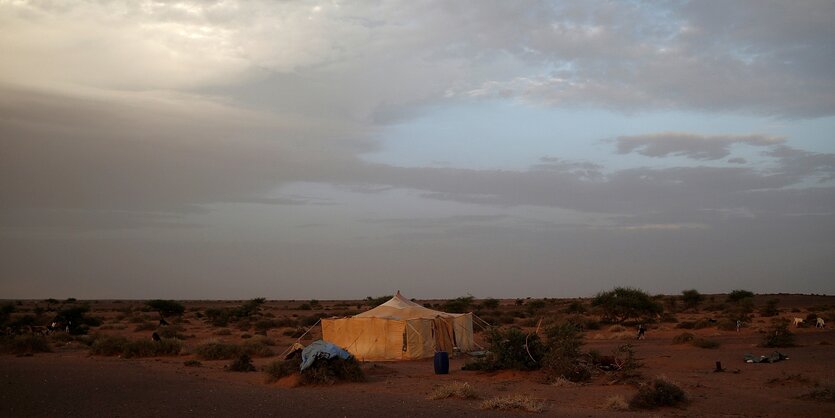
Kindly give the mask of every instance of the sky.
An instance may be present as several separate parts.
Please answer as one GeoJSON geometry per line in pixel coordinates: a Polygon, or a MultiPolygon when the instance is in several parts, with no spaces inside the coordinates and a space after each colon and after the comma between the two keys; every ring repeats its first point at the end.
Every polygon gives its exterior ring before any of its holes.
{"type": "Polygon", "coordinates": [[[624,285],[671,295],[692,287],[706,294],[744,288],[760,293],[835,293],[835,4],[831,1],[390,1],[102,1],[0,0],[0,294],[0,298],[349,299],[403,292],[407,297],[579,297],[624,285]]]}

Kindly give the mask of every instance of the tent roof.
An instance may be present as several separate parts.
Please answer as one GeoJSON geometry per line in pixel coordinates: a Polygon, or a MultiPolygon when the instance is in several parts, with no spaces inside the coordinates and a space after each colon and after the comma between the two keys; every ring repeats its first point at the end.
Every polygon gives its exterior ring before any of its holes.
{"type": "Polygon", "coordinates": [[[360,318],[380,318],[400,320],[415,319],[431,319],[439,316],[444,317],[455,317],[462,314],[454,314],[433,310],[420,305],[405,298],[398,291],[395,296],[388,301],[374,308],[354,316],[360,318]]]}

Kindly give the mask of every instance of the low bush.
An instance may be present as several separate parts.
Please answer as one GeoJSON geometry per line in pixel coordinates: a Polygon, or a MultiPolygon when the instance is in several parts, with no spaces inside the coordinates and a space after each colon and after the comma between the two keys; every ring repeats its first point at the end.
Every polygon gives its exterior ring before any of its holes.
{"type": "Polygon", "coordinates": [[[330,385],[339,382],[360,382],[365,381],[365,376],[358,361],[353,357],[346,359],[336,357],[329,359],[319,359],[301,373],[300,378],[300,384],[305,385],[319,385],[323,384],[330,385]]]}
{"type": "Polygon", "coordinates": [[[685,332],[675,336],[672,341],[673,344],[684,344],[689,343],[695,340],[695,335],[691,333],[687,332],[685,332]]]}
{"type": "Polygon", "coordinates": [[[540,367],[539,360],[543,357],[545,350],[537,334],[527,334],[517,328],[510,328],[506,330],[495,328],[488,331],[486,337],[489,348],[489,354],[485,357],[465,364],[464,370],[500,370],[504,369],[523,370],[534,370],[540,367]]]}
{"type": "Polygon", "coordinates": [[[189,367],[202,367],[202,363],[201,362],[197,360],[192,359],[184,362],[184,366],[189,367]]]}
{"type": "Polygon", "coordinates": [[[106,336],[98,336],[93,341],[91,348],[91,354],[96,355],[110,356],[119,355],[125,358],[145,357],[168,356],[178,355],[182,348],[182,344],[177,339],[163,339],[159,341],[147,340],[131,340],[124,337],[106,336]]]}
{"type": "Polygon", "coordinates": [[[835,402],[835,382],[828,382],[821,384],[816,384],[814,388],[809,392],[801,396],[803,398],[820,401],[831,402],[835,402]]]}
{"type": "Polygon", "coordinates": [[[780,318],[772,321],[771,327],[767,330],[761,345],[764,347],[791,347],[795,345],[794,341],[796,336],[788,330],[789,322],[787,319],[780,318]]]}
{"type": "Polygon", "coordinates": [[[227,368],[229,371],[238,372],[252,372],[256,371],[255,367],[252,363],[252,359],[248,354],[244,353],[239,356],[230,363],[227,368]]]}
{"type": "Polygon", "coordinates": [[[656,378],[653,382],[640,388],[637,394],[630,400],[629,405],[631,409],[652,409],[664,406],[676,406],[685,402],[687,399],[685,392],[675,384],[663,378],[656,378]]]}
{"type": "Polygon", "coordinates": [[[187,338],[183,333],[185,328],[180,325],[171,325],[167,326],[159,327],[157,333],[163,338],[173,338],[180,339],[182,340],[187,338]]]}
{"type": "Polygon", "coordinates": [[[270,363],[265,367],[264,371],[267,375],[267,382],[269,383],[274,382],[286,376],[299,372],[300,360],[300,356],[295,356],[288,360],[277,360],[270,363]]]}
{"type": "Polygon", "coordinates": [[[7,336],[0,339],[0,352],[20,355],[47,352],[51,352],[52,350],[46,337],[38,335],[18,335],[14,336],[7,336]]]}
{"type": "Polygon", "coordinates": [[[629,409],[629,405],[623,396],[618,395],[607,398],[604,405],[604,408],[609,410],[624,411],[629,409]]]}
{"type": "Polygon", "coordinates": [[[509,410],[519,410],[529,412],[542,412],[544,409],[544,403],[527,395],[511,395],[492,398],[484,401],[480,404],[480,408],[486,410],[500,410],[504,411],[509,410]]]}
{"type": "Polygon", "coordinates": [[[454,382],[436,387],[428,396],[427,399],[434,400],[451,398],[464,399],[478,399],[479,395],[476,389],[468,383],[464,382],[454,382]]]}
{"type": "Polygon", "coordinates": [[[194,353],[203,360],[226,360],[235,358],[239,356],[243,353],[243,348],[239,345],[223,343],[218,341],[211,341],[211,340],[194,348],[194,353]]]}

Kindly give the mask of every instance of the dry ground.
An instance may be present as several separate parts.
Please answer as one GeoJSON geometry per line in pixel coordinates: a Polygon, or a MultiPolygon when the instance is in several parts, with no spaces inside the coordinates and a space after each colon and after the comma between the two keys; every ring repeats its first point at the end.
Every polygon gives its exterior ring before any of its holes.
{"type": "MultiPolygon", "coordinates": [[[[427,396],[436,386],[451,382],[469,382],[485,398],[501,395],[526,394],[546,402],[542,416],[644,416],[645,412],[606,410],[606,399],[619,395],[628,400],[637,390],[633,385],[613,382],[605,373],[582,385],[547,385],[537,372],[509,372],[485,373],[460,370],[466,359],[452,359],[450,375],[434,376],[432,360],[364,364],[368,382],[318,387],[293,387],[286,381],[266,384],[264,373],[234,373],[223,370],[228,360],[202,361],[202,367],[185,367],[183,362],[196,357],[188,351],[209,339],[241,344],[243,335],[256,333],[244,324],[227,326],[230,335],[216,335],[219,329],[196,317],[208,307],[237,306],[240,302],[190,301],[182,322],[185,350],[181,356],[133,359],[91,356],[87,347],[76,341],[66,343],[52,342],[53,352],[26,357],[0,354],[0,416],[119,416],[489,416],[503,413],[478,410],[480,400],[427,400],[427,396]]],[[[671,344],[673,337],[684,331],[672,323],[652,324],[645,340],[633,341],[634,330],[612,331],[608,325],[586,332],[584,350],[595,349],[606,355],[625,342],[633,343],[638,356],[646,365],[639,371],[646,377],[663,375],[679,384],[692,399],[686,407],[658,409],[652,413],[662,416],[788,416],[821,417],[835,416],[835,404],[800,398],[812,389],[814,382],[835,381],[835,330],[809,328],[791,329],[797,333],[797,347],[778,349],[791,359],[776,364],[747,364],[741,359],[745,353],[768,354],[773,350],[757,346],[771,319],[756,316],[741,332],[719,330],[715,327],[686,331],[721,343],[717,350],[671,344]],[[721,361],[727,372],[713,373],[714,361],[721,361]]],[[[103,324],[90,332],[149,339],[152,330],[134,331],[139,320],[157,321],[157,313],[137,311],[144,304],[139,301],[91,301],[92,315],[103,319],[103,324]]],[[[367,309],[355,307],[359,302],[323,301],[321,310],[297,310],[303,301],[269,301],[262,312],[270,318],[302,318],[316,313],[338,314],[367,309]]],[[[780,298],[781,316],[788,318],[835,308],[835,297],[791,295],[757,296],[757,307],[770,298],[780,298]]],[[[273,350],[278,354],[294,340],[281,328],[268,330],[266,334],[277,342],[273,350]]],[[[679,322],[721,317],[721,312],[703,311],[677,313],[679,322]]],[[[569,301],[550,301],[547,308],[532,317],[560,311],[569,301]]],[[[524,310],[512,300],[505,300],[499,310],[503,314],[524,310]]],[[[255,364],[259,369],[277,357],[255,358],[255,364]]],[[[21,312],[44,303],[28,301],[18,306],[21,312]]],[[[531,324],[530,318],[515,320],[520,324],[531,324]]]]}

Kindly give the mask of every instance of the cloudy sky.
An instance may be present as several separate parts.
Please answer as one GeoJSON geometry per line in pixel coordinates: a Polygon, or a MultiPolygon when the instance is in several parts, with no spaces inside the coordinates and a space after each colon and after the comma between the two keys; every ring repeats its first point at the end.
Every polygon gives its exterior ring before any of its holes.
{"type": "Polygon", "coordinates": [[[832,1],[513,2],[501,1],[0,1],[0,298],[359,298],[402,290],[408,297],[545,297],[588,296],[617,285],[637,286],[653,293],[677,293],[689,287],[712,293],[744,288],[759,292],[835,293],[835,5],[832,1]]]}

